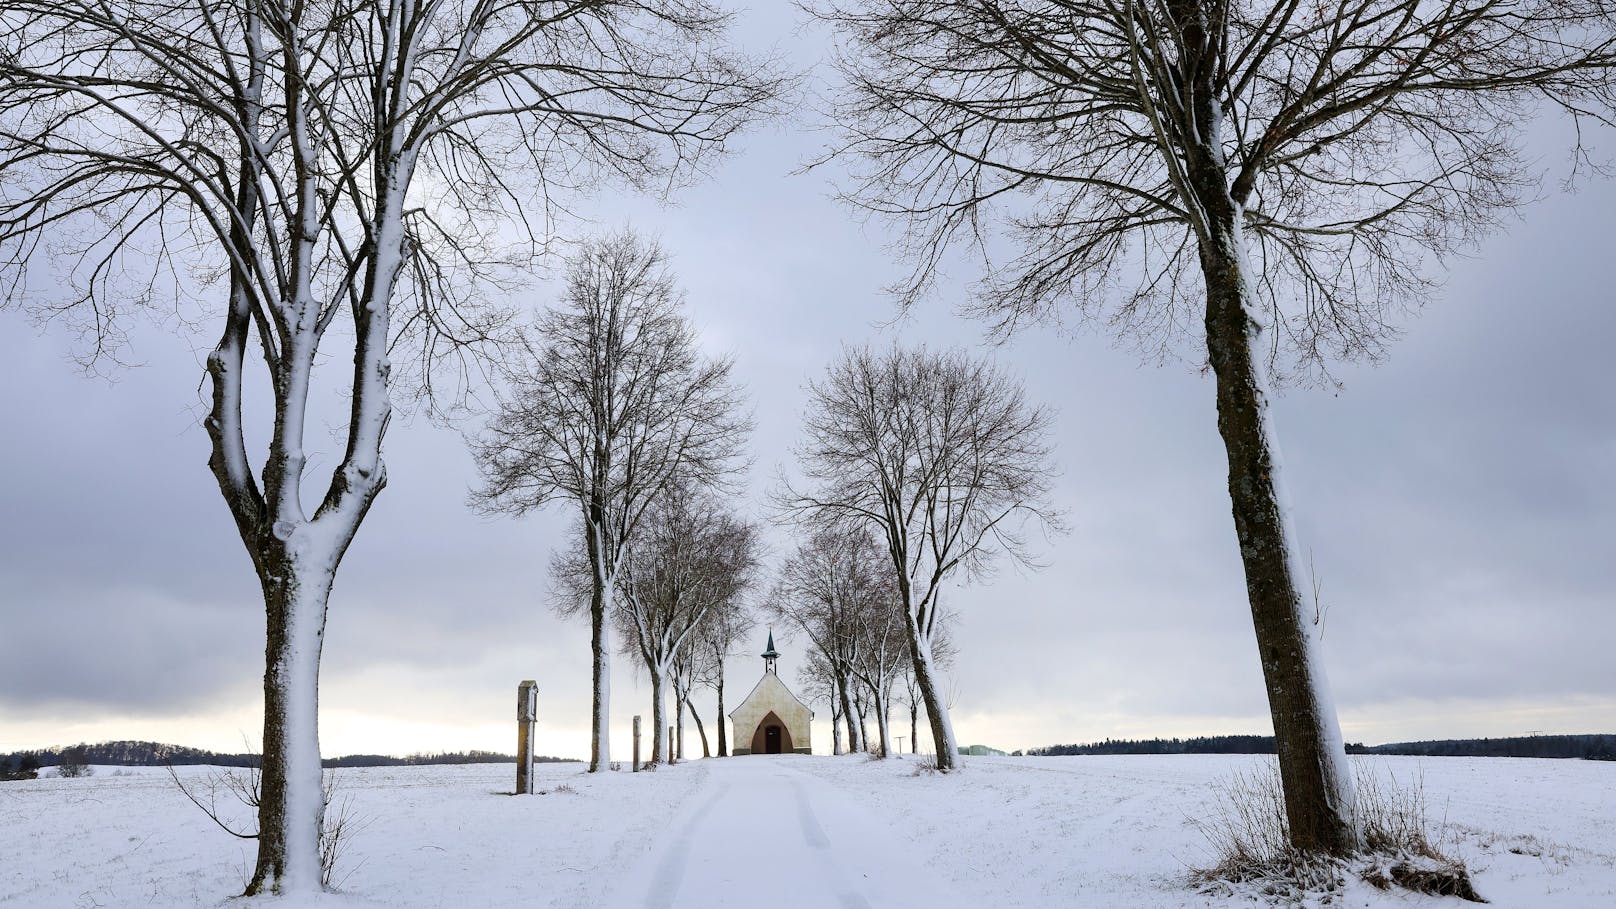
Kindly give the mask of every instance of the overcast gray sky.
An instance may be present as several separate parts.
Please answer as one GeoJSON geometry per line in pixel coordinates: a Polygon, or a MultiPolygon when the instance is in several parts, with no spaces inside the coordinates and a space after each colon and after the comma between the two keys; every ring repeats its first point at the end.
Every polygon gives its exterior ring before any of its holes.
{"type": "MultiPolygon", "coordinates": [[[[1341,390],[1290,389],[1276,411],[1299,528],[1329,604],[1325,653],[1349,741],[1616,730],[1616,378],[1616,185],[1599,181],[1566,195],[1549,179],[1544,198],[1469,259],[1453,262],[1440,298],[1409,322],[1384,365],[1339,367],[1341,390]]],[[[249,563],[206,466],[208,442],[198,423],[201,336],[151,322],[131,324],[130,368],[88,378],[69,361],[77,339],[4,312],[0,325],[0,750],[115,738],[145,738],[230,750],[258,737],[264,615],[249,563]]],[[[1210,383],[1192,350],[1181,363],[1146,364],[1102,335],[1034,331],[986,352],[1025,378],[1032,397],[1057,408],[1058,497],[1073,531],[1043,547],[1043,571],[1004,570],[985,583],[952,591],[960,654],[950,678],[960,742],[1011,748],[1118,737],[1270,731],[1225,489],[1210,383]]],[[[455,431],[418,419],[396,422],[386,442],[390,482],[361,529],[335,584],[322,672],[322,746],[326,754],[476,748],[510,751],[512,689],[522,677],[540,680],[542,751],[585,756],[589,706],[587,625],[556,620],[545,608],[545,566],[565,524],[558,514],[515,520],[477,518],[462,503],[475,473],[455,431]]],[[[709,350],[729,354],[757,412],[751,496],[738,506],[762,515],[762,492],[790,457],[808,381],[848,343],[902,339],[981,346],[980,326],[954,316],[955,289],[900,323],[879,289],[902,271],[884,252],[881,225],[864,226],[828,195],[834,171],[791,175],[828,140],[798,120],[747,135],[727,162],[670,208],[608,192],[579,207],[601,229],[626,223],[662,236],[709,350]]],[[[825,42],[783,12],[742,17],[737,37],[758,48],[776,43],[806,68],[825,42]]],[[[630,715],[645,712],[649,689],[619,657],[613,710],[617,752],[625,754],[630,715]]],[[[1563,130],[1552,122],[1526,126],[1545,171],[1559,167],[1563,130]]],[[[762,663],[748,654],[730,662],[732,701],[751,689],[762,663]]],[[[782,676],[793,682],[803,644],[782,640],[782,676]]],[[[323,436],[310,469],[330,468],[341,447],[323,436]]],[[[538,282],[524,302],[542,306],[549,291],[538,282]]]]}

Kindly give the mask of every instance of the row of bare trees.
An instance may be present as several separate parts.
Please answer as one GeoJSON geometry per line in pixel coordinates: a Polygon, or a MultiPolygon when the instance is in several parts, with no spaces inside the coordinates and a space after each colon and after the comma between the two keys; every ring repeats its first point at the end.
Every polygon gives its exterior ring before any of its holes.
{"type": "MultiPolygon", "coordinates": [[[[571,262],[563,298],[521,335],[522,355],[505,368],[507,396],[472,447],[484,478],[472,501],[485,511],[522,514],[558,501],[574,509],[576,543],[557,552],[552,572],[559,611],[590,618],[595,684],[590,770],[609,767],[609,674],[612,634],[651,679],[652,761],[683,755],[683,723],[693,687],[707,685],[719,694],[718,732],[723,736],[723,660],[749,625],[745,600],[759,563],[758,530],[726,502],[750,426],[725,361],[702,358],[662,250],[629,232],[587,245],[571,262]],[[670,687],[679,741],[665,741],[670,687]]],[[[805,444],[799,452],[806,485],[779,493],[785,516],[797,520],[807,538],[782,568],[766,609],[805,635],[832,677],[833,717],[845,722],[851,749],[892,753],[890,718],[896,689],[909,694],[912,727],[923,703],[941,769],[956,766],[957,749],[938,672],[944,582],[983,575],[997,551],[1027,562],[1025,530],[1031,524],[1058,529],[1058,518],[1046,501],[1051,479],[1047,410],[1029,405],[1021,385],[995,366],[958,351],[850,349],[812,389],[805,444]],[[866,743],[862,720],[873,711],[879,739],[866,743]]]]}
{"type": "Polygon", "coordinates": [[[989,572],[998,553],[1030,565],[1028,530],[1059,531],[1061,515],[1047,502],[1054,476],[1048,439],[1049,410],[1030,404],[1020,383],[991,363],[961,351],[897,346],[848,350],[811,389],[803,441],[796,452],[803,480],[783,487],[779,499],[810,533],[782,573],[775,607],[810,637],[832,674],[853,748],[864,745],[845,686],[854,681],[869,694],[878,718],[880,754],[890,754],[888,721],[892,687],[903,671],[910,673],[930,725],[938,769],[955,769],[959,754],[937,666],[945,612],[941,600],[945,583],[979,578],[989,572]]]}
{"type": "MultiPolygon", "coordinates": [[[[726,15],[705,0],[493,2],[482,0],[125,0],[5,0],[0,6],[0,249],[7,303],[81,317],[96,355],[111,352],[125,311],[166,295],[199,304],[218,339],[207,361],[209,465],[259,581],[265,608],[263,775],[252,892],[317,889],[322,810],[317,722],[319,664],[329,597],[342,559],[388,478],[382,455],[400,353],[426,390],[439,368],[502,336],[508,313],[493,303],[549,243],[556,196],[609,176],[636,187],[675,185],[698,171],[735,131],[768,109],[780,83],[764,66],[725,48],[726,15]],[[326,476],[309,468],[307,428],[322,396],[347,411],[342,453],[326,476]],[[262,433],[246,426],[250,377],[273,401],[262,433]],[[341,379],[315,368],[337,351],[353,365],[341,379]]],[[[1278,746],[1292,842],[1305,851],[1348,852],[1360,844],[1352,793],[1284,500],[1268,392],[1276,362],[1321,372],[1332,358],[1380,353],[1399,311],[1419,304],[1436,281],[1426,266],[1470,243],[1529,197],[1535,178],[1516,127],[1546,104],[1583,125],[1616,125],[1616,6],[1605,0],[828,0],[816,9],[841,35],[840,159],[860,168],[847,198],[896,221],[915,270],[903,299],[919,300],[954,246],[976,247],[989,260],[976,309],[1002,331],[1071,314],[1163,349],[1191,335],[1212,373],[1234,522],[1278,746]]],[[[516,340],[511,399],[479,442],[482,508],[520,512],[559,502],[574,510],[588,577],[595,682],[591,768],[608,763],[610,619],[635,535],[659,497],[683,483],[710,484],[728,472],[746,428],[724,364],[700,357],[656,249],[624,236],[577,259],[564,302],[516,340]]],[[[940,584],[985,570],[997,550],[1025,557],[1018,526],[1050,523],[1043,415],[998,371],[955,352],[853,350],[815,387],[789,509],[810,525],[861,527],[884,553],[940,766],[953,767],[957,748],[935,675],[940,584]]]]}
{"type": "MultiPolygon", "coordinates": [[[[616,618],[623,649],[640,659],[652,687],[652,762],[684,758],[684,719],[687,712],[696,720],[705,757],[712,753],[703,724],[690,699],[695,686],[711,687],[718,696],[717,730],[724,735],[723,698],[724,661],[751,625],[746,599],[758,568],[760,544],[756,525],[736,516],[728,503],[713,491],[676,487],[657,503],[623,564],[619,580],[616,618]],[[672,687],[675,739],[664,743],[666,690],[672,687]]],[[[720,741],[719,756],[727,756],[727,741],[720,741]]]]}
{"type": "Polygon", "coordinates": [[[987,261],[974,310],[1004,334],[1038,321],[1088,323],[1119,332],[1158,353],[1185,336],[1196,339],[1215,380],[1216,422],[1227,453],[1228,490],[1273,723],[1292,845],[1307,852],[1347,853],[1362,843],[1340,731],[1320,660],[1315,617],[1302,596],[1299,552],[1285,503],[1269,397],[1271,367],[1289,357],[1305,371],[1323,372],[1332,358],[1378,355],[1395,332],[1392,317],[1421,303],[1436,283],[1429,266],[1470,244],[1531,196],[1536,179],[1517,127],[1548,107],[1574,122],[1578,165],[1591,163],[1582,142],[1590,127],[1616,125],[1616,3],[1604,0],[823,0],[814,11],[837,31],[844,84],[833,111],[846,139],[831,155],[856,169],[846,198],[893,221],[913,272],[900,297],[913,304],[939,279],[950,248],[969,247],[987,261]]]}
{"type": "Polygon", "coordinates": [[[722,686],[721,656],[745,628],[743,598],[758,560],[757,528],[734,516],[721,497],[739,470],[750,423],[727,361],[702,357],[664,253],[657,244],[625,231],[588,244],[569,262],[566,292],[522,337],[523,353],[504,367],[506,396],[472,446],[483,479],[471,499],[483,511],[523,514],[559,501],[574,512],[575,544],[557,551],[552,567],[556,606],[563,615],[587,614],[592,635],[593,693],[590,772],[610,767],[610,658],[615,648],[637,658],[652,681],[653,761],[667,758],[671,743],[664,742],[666,689],[672,686],[680,728],[692,685],[722,686]]]}
{"type": "MultiPolygon", "coordinates": [[[[918,751],[918,720],[923,704],[900,599],[888,556],[865,528],[845,523],[804,527],[806,536],[781,566],[764,611],[806,639],[810,648],[798,675],[810,699],[830,705],[834,754],[868,752],[884,757],[892,754],[890,714],[899,701],[908,708],[910,751],[918,751]],[[872,742],[867,735],[869,714],[875,713],[877,738],[872,742]]],[[[952,663],[953,646],[944,617],[931,632],[931,651],[934,667],[946,670],[952,663]]]]}
{"type": "MultiPolygon", "coordinates": [[[[92,337],[91,357],[112,352],[125,311],[167,296],[202,303],[188,321],[213,321],[219,340],[208,359],[210,466],[262,588],[266,621],[262,791],[258,814],[258,858],[247,893],[318,889],[322,798],[317,727],[318,672],[329,597],[340,562],[388,477],[380,451],[392,410],[394,357],[403,354],[426,389],[436,366],[497,335],[506,312],[492,303],[553,239],[549,215],[573,188],[613,178],[639,189],[677,185],[699,171],[734,132],[768,108],[778,83],[764,66],[725,47],[726,14],[704,0],[558,0],[524,4],[471,0],[126,0],[6,0],[0,7],[0,246],[6,301],[78,318],[92,337]],[[310,468],[306,439],[311,407],[323,397],[344,401],[348,413],[343,452],[325,478],[310,468]],[[269,391],[273,404],[267,424],[252,432],[242,411],[250,376],[269,391]],[[315,367],[335,354],[353,363],[347,381],[315,367]]],[[[637,501],[613,488],[626,468],[602,461],[583,484],[560,477],[549,495],[577,494],[604,583],[637,501]]],[[[600,435],[581,443],[598,451],[619,441],[600,435]]]]}

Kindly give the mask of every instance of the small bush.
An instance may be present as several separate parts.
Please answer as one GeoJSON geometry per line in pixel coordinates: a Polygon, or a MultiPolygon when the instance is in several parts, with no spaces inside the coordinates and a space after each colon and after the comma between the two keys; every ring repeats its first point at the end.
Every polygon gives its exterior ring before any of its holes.
{"type": "Polygon", "coordinates": [[[93,769],[87,762],[84,748],[80,746],[64,750],[61,754],[58,765],[58,776],[66,778],[81,778],[93,775],[93,769]]]}
{"type": "Polygon", "coordinates": [[[1304,902],[1312,895],[1329,904],[1348,875],[1355,875],[1376,888],[1400,887],[1419,892],[1485,902],[1475,891],[1464,863],[1441,852],[1427,816],[1422,780],[1403,787],[1389,772],[1384,779],[1367,764],[1359,762],[1356,782],[1358,822],[1364,845],[1361,852],[1345,859],[1296,851],[1290,844],[1283,792],[1276,761],[1250,772],[1237,772],[1216,788],[1216,808],[1209,818],[1191,820],[1210,841],[1218,861],[1211,867],[1193,872],[1201,891],[1231,895],[1241,892],[1283,903],[1304,902]]]}

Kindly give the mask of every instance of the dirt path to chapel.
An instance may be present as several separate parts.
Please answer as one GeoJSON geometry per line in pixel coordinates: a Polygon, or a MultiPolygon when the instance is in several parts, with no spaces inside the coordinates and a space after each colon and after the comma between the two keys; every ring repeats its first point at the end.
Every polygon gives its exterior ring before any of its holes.
{"type": "Polygon", "coordinates": [[[687,801],[639,867],[631,868],[616,893],[613,909],[708,909],[769,907],[773,909],[903,909],[953,904],[960,897],[937,882],[902,834],[874,812],[825,781],[791,766],[800,756],[748,756],[706,762],[707,780],[687,801]]]}

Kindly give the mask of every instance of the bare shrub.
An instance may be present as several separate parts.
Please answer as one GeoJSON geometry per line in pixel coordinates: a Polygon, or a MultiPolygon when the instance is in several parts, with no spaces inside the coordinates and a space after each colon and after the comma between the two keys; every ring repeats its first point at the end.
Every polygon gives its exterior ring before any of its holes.
{"type": "MultiPolygon", "coordinates": [[[[369,825],[370,819],[355,812],[351,795],[340,791],[336,769],[326,769],[323,781],[324,808],[319,844],[321,864],[321,885],[326,888],[336,888],[341,882],[336,876],[336,869],[347,851],[356,833],[369,825]]],[[[356,866],[343,875],[342,881],[358,867],[356,866]]]]}
{"type": "Polygon", "coordinates": [[[94,769],[88,764],[84,747],[82,746],[65,749],[60,756],[58,766],[58,776],[65,778],[81,778],[91,776],[94,769]]]}
{"type": "Polygon", "coordinates": [[[939,767],[935,753],[926,753],[920,755],[920,759],[910,774],[915,777],[919,777],[925,775],[935,774],[939,772],[939,767]]]}
{"type": "MultiPolygon", "coordinates": [[[[182,780],[173,764],[165,766],[176,788],[221,829],[237,838],[257,840],[260,836],[255,824],[248,833],[248,828],[227,820],[221,804],[238,803],[247,809],[249,818],[256,818],[261,801],[262,772],[259,766],[240,768],[217,768],[194,780],[182,780]]],[[[354,811],[351,797],[340,792],[335,769],[329,768],[324,771],[322,783],[323,806],[321,830],[318,844],[321,866],[321,885],[328,888],[337,886],[336,869],[356,833],[371,822],[354,811]]]]}
{"type": "Polygon", "coordinates": [[[1304,893],[1332,894],[1340,887],[1341,875],[1336,860],[1292,848],[1277,762],[1270,761],[1246,771],[1238,771],[1213,784],[1214,808],[1206,817],[1190,819],[1212,845],[1217,861],[1209,868],[1195,870],[1192,875],[1202,891],[1231,895],[1240,890],[1279,900],[1297,899],[1304,893]]]}
{"type": "Polygon", "coordinates": [[[1243,894],[1282,903],[1300,902],[1311,896],[1329,904],[1350,875],[1383,890],[1395,886],[1424,893],[1455,896],[1477,902],[1487,902],[1475,892],[1465,863],[1440,851],[1440,828],[1434,828],[1428,816],[1422,778],[1417,775],[1405,786],[1389,770],[1382,776],[1371,763],[1359,762],[1356,767],[1356,822],[1362,836],[1363,850],[1347,857],[1332,857],[1296,849],[1291,842],[1278,764],[1271,761],[1247,771],[1238,771],[1214,785],[1214,808],[1206,817],[1190,819],[1210,842],[1217,861],[1210,867],[1192,872],[1200,891],[1225,895],[1243,894]]]}

